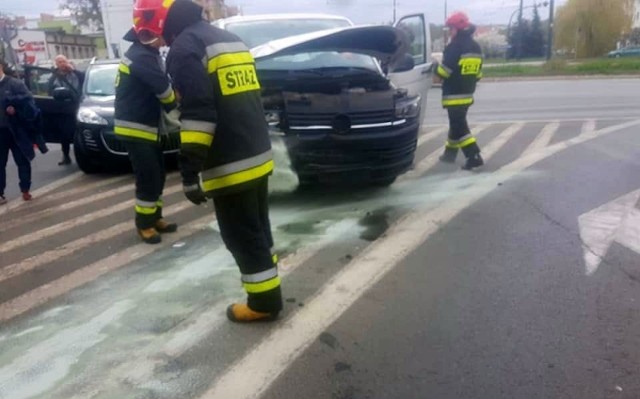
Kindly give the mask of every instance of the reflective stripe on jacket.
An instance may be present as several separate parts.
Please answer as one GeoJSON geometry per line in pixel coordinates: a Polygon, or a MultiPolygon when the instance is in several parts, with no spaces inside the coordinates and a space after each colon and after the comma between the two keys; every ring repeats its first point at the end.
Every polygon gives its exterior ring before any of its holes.
{"type": "Polygon", "coordinates": [[[118,76],[116,82],[116,91],[114,131],[120,139],[148,142],[158,142],[158,128],[160,124],[162,106],[168,111],[177,106],[176,96],[167,74],[164,70],[163,62],[158,51],[153,49],[138,42],[134,42],[123,58],[118,69],[118,76]]]}
{"type": "Polygon", "coordinates": [[[261,88],[256,71],[255,62],[248,48],[237,36],[201,21],[186,28],[173,42],[167,61],[168,70],[181,99],[181,149],[183,178],[186,184],[197,183],[197,174],[202,172],[202,188],[208,195],[219,195],[231,189],[240,189],[245,185],[270,174],[274,167],[269,136],[261,99],[261,88]]]}

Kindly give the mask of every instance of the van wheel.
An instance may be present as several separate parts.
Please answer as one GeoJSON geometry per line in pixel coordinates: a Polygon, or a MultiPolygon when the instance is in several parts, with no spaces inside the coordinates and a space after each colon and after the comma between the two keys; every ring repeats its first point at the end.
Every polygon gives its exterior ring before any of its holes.
{"type": "Polygon", "coordinates": [[[74,137],[74,141],[73,146],[75,158],[78,166],[85,174],[94,174],[100,172],[100,167],[93,162],[90,158],[88,154],[84,151],[82,147],[83,145],[80,140],[79,136],[76,134],[74,137]]]}

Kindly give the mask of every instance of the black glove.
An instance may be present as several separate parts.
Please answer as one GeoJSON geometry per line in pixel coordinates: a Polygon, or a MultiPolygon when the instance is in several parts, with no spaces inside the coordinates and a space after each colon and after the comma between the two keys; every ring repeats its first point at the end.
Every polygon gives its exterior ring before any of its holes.
{"type": "Polygon", "coordinates": [[[183,185],[183,188],[185,195],[189,201],[196,205],[199,205],[207,202],[207,198],[204,193],[200,188],[199,184],[194,184],[190,185],[183,185]]]}

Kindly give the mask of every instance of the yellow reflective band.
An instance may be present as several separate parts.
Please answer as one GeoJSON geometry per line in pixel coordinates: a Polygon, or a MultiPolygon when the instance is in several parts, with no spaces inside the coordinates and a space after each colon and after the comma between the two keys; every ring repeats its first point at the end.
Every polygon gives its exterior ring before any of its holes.
{"type": "Polygon", "coordinates": [[[158,200],[156,203],[157,207],[161,207],[162,209],[163,205],[163,201],[162,200],[158,200]]]}
{"type": "Polygon", "coordinates": [[[459,147],[460,146],[456,143],[452,143],[448,141],[445,143],[445,147],[447,148],[454,149],[458,149],[459,147]]]}
{"type": "Polygon", "coordinates": [[[131,74],[129,66],[124,64],[125,63],[121,63],[118,68],[120,72],[122,72],[130,75],[131,74]]]}
{"type": "Polygon", "coordinates": [[[459,61],[459,65],[461,66],[461,75],[477,75],[480,73],[482,62],[482,58],[464,58],[459,61]]]}
{"type": "Polygon", "coordinates": [[[158,138],[157,134],[151,133],[146,131],[118,126],[114,127],[114,133],[117,135],[135,138],[147,140],[157,142],[158,138]]]}
{"type": "Polygon", "coordinates": [[[459,143],[458,146],[460,148],[464,148],[477,142],[475,137],[471,137],[459,143]]]}
{"type": "Polygon", "coordinates": [[[442,65],[438,65],[437,71],[436,71],[439,76],[446,79],[447,77],[448,79],[451,75],[442,65]]]}
{"type": "Polygon", "coordinates": [[[257,283],[242,283],[247,293],[253,294],[257,294],[267,292],[279,287],[281,282],[280,277],[276,277],[265,282],[257,283]]]}
{"type": "Polygon", "coordinates": [[[175,0],[164,0],[162,4],[162,7],[167,9],[171,7],[175,0]]]}
{"type": "Polygon", "coordinates": [[[194,131],[181,131],[180,136],[182,144],[200,144],[205,146],[210,147],[213,141],[214,136],[210,134],[194,131]]]}
{"type": "Polygon", "coordinates": [[[254,59],[250,52],[245,51],[243,52],[222,54],[209,59],[208,64],[208,73],[211,74],[217,71],[221,68],[224,68],[236,65],[247,64],[254,64],[254,59]]]}
{"type": "Polygon", "coordinates": [[[275,264],[277,264],[279,260],[279,259],[277,254],[273,254],[272,257],[272,262],[275,264]]]}
{"type": "Polygon", "coordinates": [[[232,95],[244,92],[258,90],[261,88],[257,78],[256,70],[254,65],[236,65],[238,66],[233,66],[222,68],[217,71],[222,93],[225,96],[232,95]]]}
{"type": "Polygon", "coordinates": [[[164,98],[160,98],[160,102],[164,104],[169,104],[173,103],[176,99],[175,92],[173,91],[172,90],[170,94],[168,97],[164,98]]]}
{"type": "Polygon", "coordinates": [[[157,208],[155,207],[152,208],[144,207],[137,205],[136,204],[135,209],[136,213],[144,215],[152,215],[156,213],[157,212],[157,208]]]}
{"type": "Polygon", "coordinates": [[[225,176],[204,181],[203,186],[204,191],[211,191],[244,183],[260,178],[272,172],[274,167],[274,162],[271,160],[259,166],[225,176]]]}
{"type": "Polygon", "coordinates": [[[473,99],[471,96],[470,98],[458,99],[443,99],[442,103],[444,106],[465,105],[469,105],[473,103],[473,99]]]}

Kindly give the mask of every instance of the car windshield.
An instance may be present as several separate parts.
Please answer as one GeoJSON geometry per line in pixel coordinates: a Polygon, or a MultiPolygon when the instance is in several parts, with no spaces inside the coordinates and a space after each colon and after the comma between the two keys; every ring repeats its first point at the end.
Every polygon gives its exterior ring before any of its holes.
{"type": "Polygon", "coordinates": [[[115,85],[118,68],[118,64],[109,64],[107,65],[95,65],[90,68],[88,73],[87,80],[86,93],[87,95],[102,96],[110,96],[115,95],[115,85]]]}
{"type": "Polygon", "coordinates": [[[259,70],[289,71],[333,69],[365,69],[373,71],[379,71],[378,63],[371,57],[366,55],[343,52],[308,52],[278,57],[257,62],[257,66],[259,70]]]}
{"type": "Polygon", "coordinates": [[[287,37],[309,33],[324,30],[351,26],[348,20],[336,18],[337,19],[292,19],[288,20],[280,19],[241,22],[226,24],[225,29],[237,35],[251,48],[267,43],[267,42],[287,37]]]}

